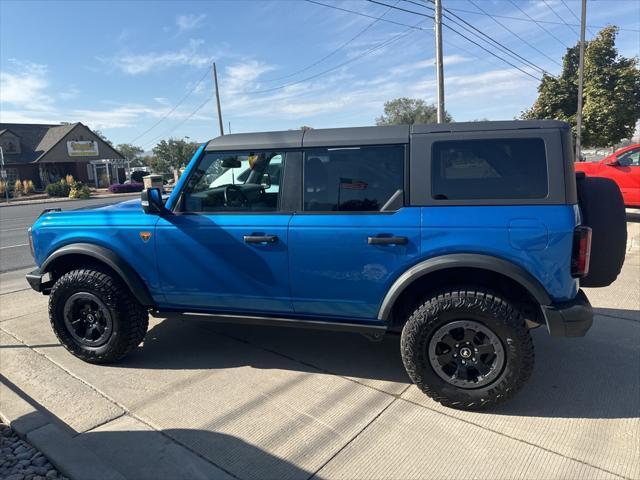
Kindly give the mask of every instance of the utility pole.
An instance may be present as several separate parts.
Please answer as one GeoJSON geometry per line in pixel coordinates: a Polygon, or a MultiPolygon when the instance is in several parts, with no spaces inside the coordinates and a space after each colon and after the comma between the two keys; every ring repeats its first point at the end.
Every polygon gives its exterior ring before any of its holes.
{"type": "Polygon", "coordinates": [[[442,39],[442,9],[441,0],[435,0],[435,14],[434,18],[435,26],[435,37],[436,67],[437,95],[437,123],[445,123],[445,117],[444,86],[443,58],[442,39]]]}
{"type": "Polygon", "coordinates": [[[579,60],[578,85],[577,113],[576,122],[576,132],[575,161],[581,161],[581,140],[582,120],[583,98],[583,87],[584,65],[585,36],[586,20],[586,0],[582,0],[581,21],[580,37],[579,60]]]}
{"type": "Polygon", "coordinates": [[[221,109],[219,92],[216,66],[217,64],[213,61],[213,78],[215,87],[215,91],[217,107],[218,118],[220,133],[221,136],[224,135],[224,130],[221,109]]]}

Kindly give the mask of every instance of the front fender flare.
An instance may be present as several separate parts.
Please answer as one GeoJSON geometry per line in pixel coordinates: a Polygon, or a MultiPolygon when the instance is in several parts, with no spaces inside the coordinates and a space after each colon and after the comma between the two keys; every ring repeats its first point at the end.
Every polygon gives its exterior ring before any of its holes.
{"type": "Polygon", "coordinates": [[[431,258],[415,265],[404,272],[392,285],[387,292],[380,306],[377,318],[385,322],[389,320],[394,303],[405,289],[420,277],[438,271],[454,268],[476,268],[501,274],[512,279],[526,289],[540,305],[551,305],[551,298],[539,281],[521,267],[509,261],[488,255],[478,254],[451,254],[431,258]]]}
{"type": "Polygon", "coordinates": [[[73,255],[82,255],[91,257],[109,266],[122,280],[136,298],[143,306],[150,307],[154,306],[155,304],[145,284],[137,272],[125,261],[118,255],[110,249],[98,245],[87,243],[74,243],[61,247],[56,250],[46,258],[40,267],[40,272],[43,274],[49,272],[56,261],[66,256],[73,255]]]}

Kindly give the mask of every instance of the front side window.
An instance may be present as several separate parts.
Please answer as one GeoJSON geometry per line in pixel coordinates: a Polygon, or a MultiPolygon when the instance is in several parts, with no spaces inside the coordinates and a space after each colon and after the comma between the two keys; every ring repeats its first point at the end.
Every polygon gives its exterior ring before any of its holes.
{"type": "Polygon", "coordinates": [[[206,152],[192,172],[183,191],[183,211],[189,212],[260,211],[275,211],[278,207],[284,152],[206,152]]]}
{"type": "Polygon", "coordinates": [[[621,166],[640,166],[640,148],[626,152],[618,157],[618,164],[621,166]]]}
{"type": "Polygon", "coordinates": [[[519,199],[544,198],[548,193],[548,184],[547,165],[544,140],[538,138],[462,140],[434,142],[432,149],[431,177],[432,199],[441,200],[519,199]]]}
{"type": "Polygon", "coordinates": [[[305,211],[379,211],[387,209],[391,202],[398,206],[402,206],[404,174],[404,147],[400,145],[387,146],[360,147],[350,148],[327,148],[309,149],[304,152],[304,169],[303,199],[305,211]]]}

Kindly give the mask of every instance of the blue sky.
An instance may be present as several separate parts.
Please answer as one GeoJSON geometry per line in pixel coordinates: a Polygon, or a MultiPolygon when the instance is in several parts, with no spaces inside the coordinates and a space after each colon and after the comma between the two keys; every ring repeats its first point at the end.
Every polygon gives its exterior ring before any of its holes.
{"type": "MultiPolygon", "coordinates": [[[[209,66],[214,58],[218,65],[224,122],[230,122],[232,132],[279,130],[307,125],[321,127],[371,125],[382,112],[384,101],[401,95],[435,101],[434,43],[431,19],[361,0],[318,0],[325,3],[387,20],[379,21],[300,0],[266,1],[53,1],[41,2],[0,0],[0,122],[82,122],[103,132],[116,143],[133,142],[148,150],[161,138],[187,136],[199,142],[218,135],[215,105],[213,101],[209,66]],[[352,42],[321,62],[317,62],[356,36],[352,42]],[[396,23],[418,26],[412,30],[396,23]]],[[[538,82],[446,29],[444,40],[447,109],[458,122],[480,118],[511,119],[534,101],[538,82]]],[[[514,0],[516,6],[508,0],[443,0],[443,5],[545,71],[555,74],[566,46],[577,42],[577,33],[565,24],[542,23],[547,32],[534,22],[502,17],[532,18],[549,22],[578,23],[568,10],[579,16],[579,0],[514,0]],[[524,42],[488,16],[476,13],[479,7],[492,15],[502,15],[496,19],[530,44],[524,42]]],[[[588,0],[588,23],[592,32],[609,22],[622,28],[618,38],[619,52],[626,56],[640,56],[640,1],[588,0]]],[[[431,11],[418,5],[424,1],[382,0],[387,4],[431,15],[431,11]]],[[[539,72],[510,59],[528,73],[539,77],[539,72]]]]}

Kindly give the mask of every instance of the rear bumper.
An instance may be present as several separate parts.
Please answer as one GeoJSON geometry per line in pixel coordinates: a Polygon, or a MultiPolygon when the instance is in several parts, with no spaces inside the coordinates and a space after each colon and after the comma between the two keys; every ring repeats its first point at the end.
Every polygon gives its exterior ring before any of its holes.
{"type": "Polygon", "coordinates": [[[593,324],[593,310],[586,296],[582,290],[579,291],[575,298],[569,302],[555,303],[547,306],[543,305],[542,309],[550,335],[554,336],[575,337],[584,336],[593,324]]]}

